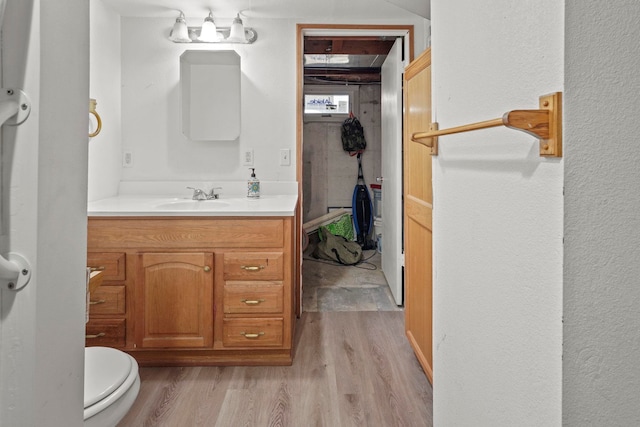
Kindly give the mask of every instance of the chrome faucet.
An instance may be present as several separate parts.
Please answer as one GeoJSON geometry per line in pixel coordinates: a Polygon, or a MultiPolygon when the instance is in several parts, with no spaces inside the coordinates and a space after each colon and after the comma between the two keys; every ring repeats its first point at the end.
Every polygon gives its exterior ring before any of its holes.
{"type": "Polygon", "coordinates": [[[209,192],[205,192],[204,190],[192,187],[186,187],[189,189],[193,190],[192,200],[199,200],[197,201],[208,200],[219,199],[219,194],[214,191],[216,190],[222,189],[222,187],[216,187],[212,188],[209,192]]]}

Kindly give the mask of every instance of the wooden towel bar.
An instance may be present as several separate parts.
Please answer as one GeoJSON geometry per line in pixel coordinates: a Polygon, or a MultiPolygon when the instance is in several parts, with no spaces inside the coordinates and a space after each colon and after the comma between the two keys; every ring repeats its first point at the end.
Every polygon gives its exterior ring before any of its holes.
{"type": "Polygon", "coordinates": [[[414,142],[422,144],[431,148],[431,155],[437,155],[437,149],[438,137],[453,134],[499,126],[503,126],[522,131],[534,136],[540,140],[540,155],[548,157],[562,157],[562,95],[560,91],[552,94],[540,96],[540,109],[534,110],[515,110],[505,113],[502,118],[496,119],[439,130],[437,123],[431,123],[429,131],[414,133],[411,138],[414,142]]]}

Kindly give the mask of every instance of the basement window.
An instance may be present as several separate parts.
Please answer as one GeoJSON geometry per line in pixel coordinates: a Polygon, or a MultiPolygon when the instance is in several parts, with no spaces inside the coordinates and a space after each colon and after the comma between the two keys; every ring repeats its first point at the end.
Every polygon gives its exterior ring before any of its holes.
{"type": "Polygon", "coordinates": [[[357,116],[359,101],[359,89],[357,86],[315,85],[305,85],[304,90],[304,122],[317,121],[341,122],[348,118],[350,112],[357,116]]]}

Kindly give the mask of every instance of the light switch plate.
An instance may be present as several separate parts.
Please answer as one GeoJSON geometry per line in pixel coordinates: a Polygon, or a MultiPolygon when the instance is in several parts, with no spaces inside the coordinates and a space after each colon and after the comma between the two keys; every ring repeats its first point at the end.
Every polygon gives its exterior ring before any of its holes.
{"type": "Polygon", "coordinates": [[[280,152],[280,165],[283,166],[288,166],[291,164],[290,153],[290,149],[281,149],[280,152]]]}

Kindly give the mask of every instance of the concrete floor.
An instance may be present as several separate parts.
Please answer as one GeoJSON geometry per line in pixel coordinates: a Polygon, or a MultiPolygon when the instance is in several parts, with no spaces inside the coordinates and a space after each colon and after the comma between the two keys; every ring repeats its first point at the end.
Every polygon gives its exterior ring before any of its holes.
{"type": "Polygon", "coordinates": [[[398,307],[394,301],[381,268],[381,255],[374,250],[365,251],[363,255],[365,261],[355,266],[345,266],[313,259],[311,255],[312,248],[306,248],[303,264],[303,312],[357,311],[402,311],[402,307],[398,307]]]}

